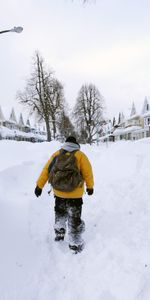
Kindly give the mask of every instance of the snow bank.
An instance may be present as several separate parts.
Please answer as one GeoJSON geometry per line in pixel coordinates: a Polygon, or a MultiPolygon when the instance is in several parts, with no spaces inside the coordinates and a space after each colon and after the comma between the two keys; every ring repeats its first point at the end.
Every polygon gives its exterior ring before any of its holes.
{"type": "Polygon", "coordinates": [[[150,300],[150,257],[149,253],[150,237],[150,203],[149,199],[150,191],[150,139],[147,138],[136,142],[121,142],[104,144],[97,146],[83,145],[82,149],[88,156],[92,163],[95,177],[95,192],[93,196],[84,195],[83,218],[86,223],[85,239],[86,247],[82,253],[74,256],[69,252],[67,238],[64,243],[55,244],[53,231],[54,215],[53,209],[54,205],[53,196],[47,194],[49,188],[47,184],[40,198],[34,196],[35,182],[43,166],[51,154],[61,145],[57,142],[34,144],[25,142],[7,141],[0,141],[0,218],[1,222],[0,231],[1,240],[0,253],[0,299],[7,300],[50,300],[75,300],[80,299],[85,300],[89,299],[98,300],[150,300]]]}

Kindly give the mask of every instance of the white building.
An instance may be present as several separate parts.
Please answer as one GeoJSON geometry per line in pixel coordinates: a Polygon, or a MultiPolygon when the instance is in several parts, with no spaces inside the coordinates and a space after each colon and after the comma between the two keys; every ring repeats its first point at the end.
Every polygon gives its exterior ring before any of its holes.
{"type": "Polygon", "coordinates": [[[145,98],[141,114],[137,114],[135,105],[133,102],[130,115],[127,119],[119,117],[120,121],[119,124],[115,125],[112,132],[111,133],[107,132],[106,135],[101,138],[101,140],[105,141],[106,140],[112,140],[112,137],[114,137],[114,141],[123,139],[126,140],[135,140],[147,137],[150,137],[150,106],[147,97],[145,97],[145,98]]]}
{"type": "Polygon", "coordinates": [[[22,114],[21,112],[20,114],[18,123],[16,116],[15,111],[13,108],[9,117],[10,118],[5,118],[5,117],[1,108],[0,106],[0,139],[4,139],[23,140],[34,142],[36,141],[41,142],[46,140],[46,131],[44,132],[43,127],[41,132],[39,127],[39,131],[35,130],[33,132],[30,122],[28,118],[25,126],[22,114]]]}

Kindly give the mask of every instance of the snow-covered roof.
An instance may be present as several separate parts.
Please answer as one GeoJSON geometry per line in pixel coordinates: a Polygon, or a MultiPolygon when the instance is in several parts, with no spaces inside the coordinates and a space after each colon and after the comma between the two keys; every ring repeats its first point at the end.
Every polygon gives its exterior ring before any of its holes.
{"type": "Polygon", "coordinates": [[[145,117],[149,117],[150,115],[150,111],[149,111],[145,113],[141,116],[145,117]]]}
{"type": "Polygon", "coordinates": [[[124,134],[124,129],[122,128],[118,128],[114,130],[113,135],[117,136],[118,135],[124,134]]]}
{"type": "Polygon", "coordinates": [[[150,107],[149,104],[148,99],[146,96],[145,98],[142,110],[142,115],[146,113],[148,110],[149,112],[150,107]]]}
{"type": "Polygon", "coordinates": [[[10,136],[14,136],[14,130],[12,130],[6,127],[2,126],[0,128],[0,133],[2,137],[10,136]]]}
{"type": "Polygon", "coordinates": [[[130,116],[131,117],[135,115],[136,115],[136,110],[134,102],[133,101],[132,106],[130,116]]]}
{"type": "Polygon", "coordinates": [[[24,122],[23,118],[22,113],[20,113],[19,120],[18,124],[21,126],[24,126],[24,122]]]}
{"type": "Polygon", "coordinates": [[[5,119],[4,115],[2,111],[1,106],[0,107],[0,121],[4,121],[5,119]]]}
{"type": "Polygon", "coordinates": [[[140,126],[129,126],[131,127],[123,128],[117,128],[113,133],[113,135],[117,136],[118,135],[129,133],[135,131],[139,131],[143,130],[141,131],[145,130],[140,126]]]}
{"type": "Polygon", "coordinates": [[[125,120],[127,121],[132,120],[138,118],[142,117],[141,116],[140,114],[135,114],[130,117],[125,120]]]}
{"type": "Polygon", "coordinates": [[[26,122],[26,126],[25,124],[26,127],[31,127],[29,117],[26,122]]]}
{"type": "Polygon", "coordinates": [[[99,137],[99,141],[103,140],[109,137],[112,137],[114,135],[112,134],[107,134],[101,137],[99,137]]]}
{"type": "Polygon", "coordinates": [[[128,127],[124,129],[124,133],[128,133],[134,131],[142,129],[142,127],[140,126],[131,126],[129,127],[128,127]]]}
{"type": "Polygon", "coordinates": [[[14,129],[10,129],[6,127],[2,126],[0,128],[0,133],[3,138],[8,136],[9,137],[16,136],[20,136],[30,138],[37,138],[42,140],[46,140],[46,136],[44,135],[42,135],[38,133],[34,133],[30,132],[28,133],[18,130],[14,129]]]}
{"type": "Polygon", "coordinates": [[[10,115],[9,122],[10,120],[12,124],[13,123],[17,124],[17,121],[14,109],[13,107],[10,115]]]}

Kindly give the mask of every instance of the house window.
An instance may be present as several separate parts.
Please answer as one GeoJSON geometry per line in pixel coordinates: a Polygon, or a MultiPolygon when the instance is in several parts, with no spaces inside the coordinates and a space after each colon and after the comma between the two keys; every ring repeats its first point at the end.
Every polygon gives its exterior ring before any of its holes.
{"type": "Polygon", "coordinates": [[[148,117],[147,122],[148,125],[150,125],[150,117],[148,117]]]}

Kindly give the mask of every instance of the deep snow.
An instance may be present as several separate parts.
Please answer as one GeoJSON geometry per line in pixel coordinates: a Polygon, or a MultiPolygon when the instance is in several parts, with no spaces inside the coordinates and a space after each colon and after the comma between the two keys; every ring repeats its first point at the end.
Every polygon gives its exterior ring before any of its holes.
{"type": "Polygon", "coordinates": [[[75,300],[79,299],[86,300],[150,300],[150,294],[150,139],[147,138],[136,142],[120,142],[90,146],[86,145],[81,147],[88,156],[92,164],[95,178],[95,192],[93,196],[84,195],[83,216],[87,227],[84,236],[86,244],[85,250],[81,254],[73,255],[68,248],[67,237],[65,242],[59,244],[54,242],[53,226],[54,222],[54,202],[53,195],[47,195],[50,186],[46,185],[41,197],[36,198],[34,194],[35,183],[43,166],[49,157],[60,145],[56,142],[35,144],[25,142],[5,141],[0,141],[0,232],[1,239],[0,248],[0,299],[5,300],[75,300]]]}

